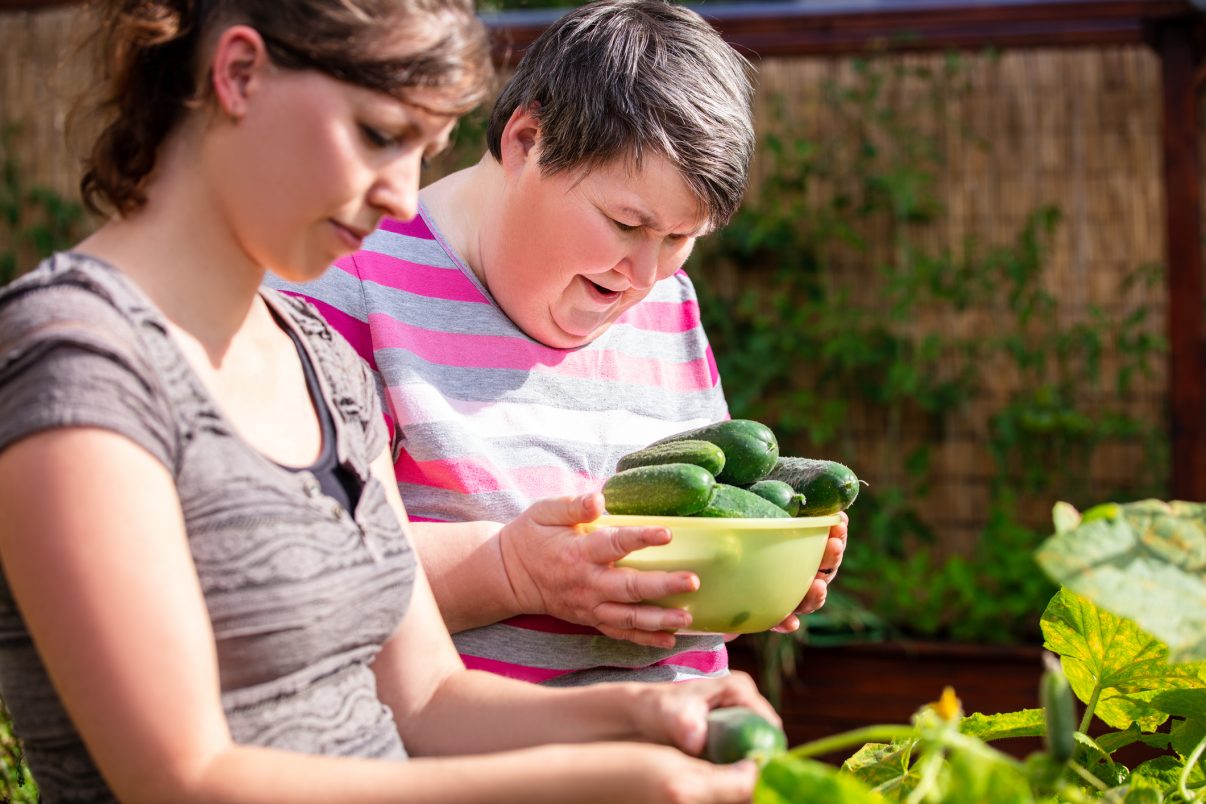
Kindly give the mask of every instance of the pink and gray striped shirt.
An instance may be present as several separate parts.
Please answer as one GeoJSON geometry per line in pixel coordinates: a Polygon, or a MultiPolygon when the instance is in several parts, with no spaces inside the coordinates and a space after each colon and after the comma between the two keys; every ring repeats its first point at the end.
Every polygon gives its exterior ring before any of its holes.
{"type": "MultiPolygon", "coordinates": [[[[620,456],[664,436],[728,416],[715,363],[700,323],[695,291],[684,271],[659,282],[647,298],[630,309],[594,342],[576,349],[553,349],[530,338],[510,320],[464,262],[446,243],[423,211],[411,223],[386,219],[359,252],[342,260],[315,282],[292,286],[270,276],[268,285],[309,299],[374,370],[393,442],[399,488],[411,518],[419,522],[510,521],[537,499],[600,489],[620,456]]],[[[605,638],[598,631],[545,616],[520,616],[453,636],[467,666],[535,682],[566,686],[609,680],[674,680],[727,673],[727,657],[721,636],[683,635],[671,651],[605,638]]]]}

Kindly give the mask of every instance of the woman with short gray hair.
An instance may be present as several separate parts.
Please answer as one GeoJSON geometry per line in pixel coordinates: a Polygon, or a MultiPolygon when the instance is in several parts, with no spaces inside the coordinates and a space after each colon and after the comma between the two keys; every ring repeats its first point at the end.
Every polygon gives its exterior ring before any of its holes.
{"type": "MultiPolygon", "coordinates": [[[[421,190],[419,216],[407,224],[388,220],[353,254],[313,284],[281,286],[310,299],[354,345],[376,375],[394,437],[396,476],[443,614],[466,665],[533,682],[566,686],[613,680],[677,680],[724,675],[729,671],[723,635],[690,633],[690,613],[643,602],[697,588],[699,579],[689,572],[638,572],[613,563],[635,549],[670,540],[664,528],[602,528],[583,536],[575,528],[602,513],[601,485],[624,454],[665,436],[729,416],[690,280],[682,269],[696,238],[726,224],[741,202],[753,149],[751,67],[695,11],[660,0],[599,0],[565,13],[530,46],[493,108],[482,160],[421,190]]],[[[845,547],[846,521],[833,528],[821,569],[797,614],[818,609],[845,547]]],[[[794,613],[777,630],[799,628],[794,613]]]]}

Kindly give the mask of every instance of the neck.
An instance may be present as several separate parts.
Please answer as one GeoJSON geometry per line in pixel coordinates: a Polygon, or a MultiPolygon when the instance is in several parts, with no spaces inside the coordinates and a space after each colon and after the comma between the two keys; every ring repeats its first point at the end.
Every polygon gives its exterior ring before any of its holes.
{"type": "Polygon", "coordinates": [[[438,225],[444,237],[485,286],[486,282],[483,266],[484,242],[488,240],[495,228],[498,206],[496,200],[501,196],[504,176],[500,165],[488,152],[478,163],[441,179],[421,191],[420,197],[425,207],[438,225]]]}
{"type": "Polygon", "coordinates": [[[183,133],[166,143],[147,189],[147,204],[130,215],[112,220],[78,246],[78,250],[111,262],[140,287],[171,323],[201,344],[213,365],[219,365],[237,334],[255,320],[267,317],[267,310],[258,300],[258,288],[266,271],[242,247],[230,222],[222,217],[222,208],[206,186],[200,171],[188,168],[184,156],[190,150],[183,133]]]}

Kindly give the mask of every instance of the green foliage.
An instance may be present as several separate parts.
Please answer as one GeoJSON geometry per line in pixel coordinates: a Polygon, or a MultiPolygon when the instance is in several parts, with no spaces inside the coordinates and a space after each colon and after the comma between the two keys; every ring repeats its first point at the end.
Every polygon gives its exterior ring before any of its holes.
{"type": "Polygon", "coordinates": [[[8,712],[0,700],[0,773],[3,777],[0,781],[0,800],[17,804],[35,804],[39,800],[37,788],[25,762],[20,743],[12,733],[8,712]]]}
{"type": "MultiPolygon", "coordinates": [[[[874,725],[800,745],[764,767],[755,796],[755,804],[776,804],[787,801],[868,802],[1023,804],[1030,802],[1202,802],[1206,794],[1206,661],[1170,661],[1171,647],[1133,621],[1106,611],[1143,595],[1143,589],[1130,582],[1119,587],[1091,586],[1087,597],[1062,587],[1052,598],[1040,622],[1046,646],[1060,661],[1050,661],[1042,682],[1044,709],[964,717],[953,691],[948,688],[940,701],[920,708],[910,726],[874,725]],[[1049,724],[1074,737],[1073,742],[1047,740],[1047,749],[1019,761],[989,745],[996,740],[1044,735],[1049,724]],[[1136,742],[1143,742],[1158,755],[1130,769],[1115,757],[1117,751],[1136,742]],[[840,770],[810,759],[846,749],[856,749],[840,770]],[[1086,707],[1078,726],[1071,722],[1069,692],[1086,707]],[[1095,717],[1113,729],[1092,739],[1087,733],[1095,717]]],[[[1129,521],[1148,522],[1148,529],[1185,534],[1202,527],[1203,505],[1146,501],[1127,505],[1108,504],[1081,514],[1065,502],[1056,506],[1056,534],[1045,542],[1038,555],[1060,555],[1059,569],[1078,565],[1084,573],[1117,544],[1117,537],[1099,524],[1129,521]]],[[[1179,608],[1166,609],[1158,630],[1170,632],[1167,621],[1179,622],[1178,636],[1189,646],[1206,641],[1206,599],[1198,595],[1183,599],[1179,608]]],[[[1153,549],[1145,558],[1150,565],[1164,565],[1201,576],[1204,567],[1189,568],[1184,559],[1193,539],[1175,549],[1153,549]]],[[[1153,624],[1154,612],[1143,610],[1153,624]]]]}
{"type": "MultiPolygon", "coordinates": [[[[1056,587],[1033,569],[1030,553],[1044,535],[1043,524],[1023,518],[1029,503],[1064,497],[1080,503],[1104,491],[1089,488],[1090,462],[1104,444],[1137,444],[1146,456],[1145,486],[1104,492],[1127,500],[1162,492],[1167,463],[1159,424],[1140,420],[1119,402],[1152,373],[1163,347],[1148,308],[1073,310],[1046,287],[1045,260],[1061,219],[1055,207],[1036,208],[1009,241],[990,245],[972,234],[956,249],[935,245],[945,211],[937,193],[945,168],[938,134],[959,129],[948,104],[967,92],[965,65],[953,56],[936,69],[907,67],[903,61],[877,57],[859,61],[849,85],[828,84],[823,104],[833,138],[819,141],[802,136],[781,99],[771,101],[776,124],[765,127],[759,152],[761,181],[730,226],[698,244],[691,268],[733,416],[768,422],[780,436],[783,453],[840,459],[870,482],[853,511],[852,541],[835,594],[878,614],[885,631],[915,637],[1003,643],[1034,640],[1040,611],[1056,587]],[[989,496],[975,547],[953,549],[927,520],[937,464],[933,446],[955,432],[983,433],[989,496]],[[867,430],[880,434],[873,464],[860,456],[855,443],[867,430]],[[1003,400],[990,395],[996,375],[1016,377],[1016,390],[1003,400]],[[895,89],[907,83],[921,100],[902,105],[895,89]]],[[[1159,281],[1157,268],[1143,265],[1126,276],[1119,293],[1159,281]]],[[[807,636],[832,633],[836,625],[823,611],[806,619],[807,636]]]]}
{"type": "Polygon", "coordinates": [[[0,120],[0,285],[7,283],[53,251],[68,247],[78,240],[84,219],[82,206],[77,202],[65,199],[46,187],[29,184],[12,146],[17,127],[0,120]]]}
{"type": "Polygon", "coordinates": [[[1206,561],[1206,504],[1150,500],[1122,505],[1110,504],[1091,509],[1082,517],[1066,507],[1056,508],[1057,532],[1036,555],[1046,572],[1072,590],[1097,600],[1116,617],[1127,617],[1168,645],[1174,660],[1206,660],[1206,561]]]}

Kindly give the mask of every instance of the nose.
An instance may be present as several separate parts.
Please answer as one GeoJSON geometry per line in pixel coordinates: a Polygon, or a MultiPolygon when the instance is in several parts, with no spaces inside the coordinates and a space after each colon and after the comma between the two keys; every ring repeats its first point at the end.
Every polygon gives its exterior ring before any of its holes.
{"type": "Polygon", "coordinates": [[[418,214],[418,194],[420,182],[421,156],[414,154],[407,154],[392,160],[381,169],[369,192],[368,201],[373,207],[379,209],[386,215],[404,221],[412,220],[418,214]]]}
{"type": "Polygon", "coordinates": [[[656,238],[647,238],[635,244],[624,260],[625,266],[621,271],[628,279],[635,290],[647,290],[653,286],[658,279],[660,250],[656,238]]]}

